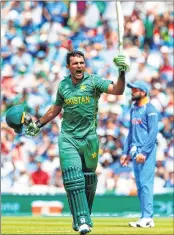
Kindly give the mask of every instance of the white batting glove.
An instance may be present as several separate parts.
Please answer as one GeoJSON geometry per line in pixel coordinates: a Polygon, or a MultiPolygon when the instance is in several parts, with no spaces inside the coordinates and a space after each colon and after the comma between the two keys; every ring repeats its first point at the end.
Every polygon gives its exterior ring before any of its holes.
{"type": "Polygon", "coordinates": [[[25,134],[29,136],[37,136],[39,134],[40,130],[40,129],[35,122],[31,122],[27,127],[25,131],[25,134]]]}

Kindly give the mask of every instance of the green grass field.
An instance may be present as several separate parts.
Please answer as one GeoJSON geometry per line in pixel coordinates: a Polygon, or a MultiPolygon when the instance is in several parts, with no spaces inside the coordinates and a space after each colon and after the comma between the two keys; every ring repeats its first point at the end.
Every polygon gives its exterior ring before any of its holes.
{"type": "MultiPolygon", "coordinates": [[[[77,232],[73,231],[71,226],[72,220],[70,217],[7,217],[3,216],[5,217],[1,217],[1,233],[10,235],[11,234],[60,234],[64,235],[69,234],[80,234],[77,232]]],[[[132,228],[128,226],[128,221],[134,221],[137,219],[127,218],[117,218],[113,217],[109,218],[103,218],[93,217],[94,227],[90,235],[94,234],[98,235],[103,234],[107,235],[108,234],[166,234],[174,234],[173,225],[173,218],[154,218],[155,222],[156,228],[132,228]]]]}

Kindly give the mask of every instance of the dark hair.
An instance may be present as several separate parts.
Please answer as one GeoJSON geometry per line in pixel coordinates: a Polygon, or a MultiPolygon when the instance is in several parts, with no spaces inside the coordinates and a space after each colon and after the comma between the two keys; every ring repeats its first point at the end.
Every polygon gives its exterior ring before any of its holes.
{"type": "Polygon", "coordinates": [[[80,56],[83,57],[84,61],[85,60],[84,55],[81,51],[72,51],[68,53],[66,58],[66,62],[68,66],[70,63],[70,57],[80,56]]]}

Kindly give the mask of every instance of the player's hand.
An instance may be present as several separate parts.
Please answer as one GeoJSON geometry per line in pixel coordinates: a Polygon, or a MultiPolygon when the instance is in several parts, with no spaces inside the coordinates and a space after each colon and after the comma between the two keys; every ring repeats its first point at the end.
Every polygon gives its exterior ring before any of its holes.
{"type": "Polygon", "coordinates": [[[126,72],[130,70],[130,62],[129,58],[125,55],[119,55],[113,59],[113,61],[118,68],[120,74],[121,71],[126,72]]]}
{"type": "Polygon", "coordinates": [[[140,153],[136,155],[136,159],[135,157],[137,163],[139,163],[143,164],[145,162],[146,158],[146,156],[140,153]]]}
{"type": "Polygon", "coordinates": [[[123,166],[127,166],[131,158],[129,157],[131,156],[123,155],[120,157],[120,164],[123,166]]]}
{"type": "Polygon", "coordinates": [[[29,136],[37,136],[39,134],[40,130],[40,129],[35,122],[31,122],[27,127],[25,131],[25,134],[29,136]]]}

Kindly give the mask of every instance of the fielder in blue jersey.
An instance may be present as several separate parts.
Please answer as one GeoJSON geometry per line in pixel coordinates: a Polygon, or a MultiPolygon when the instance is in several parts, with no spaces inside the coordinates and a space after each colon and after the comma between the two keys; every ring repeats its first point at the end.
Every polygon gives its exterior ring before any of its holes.
{"type": "Polygon", "coordinates": [[[129,225],[133,227],[154,227],[153,214],[153,188],[155,171],[156,153],[156,141],[158,130],[158,113],[154,106],[149,102],[148,94],[149,90],[149,86],[145,82],[141,81],[137,81],[133,83],[128,83],[127,85],[132,91],[132,101],[135,101],[132,106],[130,112],[130,124],[129,131],[124,148],[123,153],[120,159],[121,166],[127,166],[132,157],[134,171],[136,182],[137,187],[138,197],[140,201],[141,213],[141,218],[136,222],[130,222],[129,225]]]}

